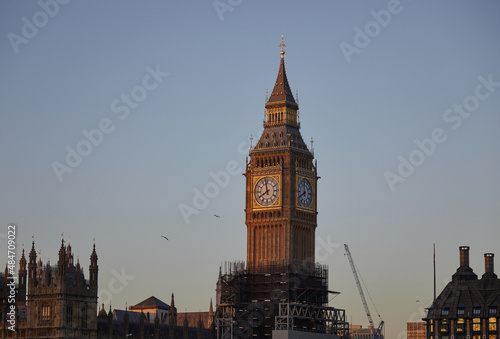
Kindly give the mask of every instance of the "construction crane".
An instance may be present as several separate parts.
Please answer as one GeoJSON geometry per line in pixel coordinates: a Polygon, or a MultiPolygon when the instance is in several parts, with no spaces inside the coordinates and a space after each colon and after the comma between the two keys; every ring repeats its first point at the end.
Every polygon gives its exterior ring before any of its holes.
{"type": "MultiPolygon", "coordinates": [[[[367,315],[370,326],[375,330],[374,339],[380,339],[381,337],[384,324],[384,320],[383,322],[382,319],[376,331],[375,329],[372,317],[367,303],[364,294],[358,275],[358,272],[356,268],[348,246],[347,244],[344,244],[345,250],[353,273],[364,308],[367,315]]],[[[374,304],[372,299],[373,306],[374,304]]],[[[371,295],[370,298],[371,300],[371,295]]],[[[380,315],[379,316],[380,319],[380,315]]]]}

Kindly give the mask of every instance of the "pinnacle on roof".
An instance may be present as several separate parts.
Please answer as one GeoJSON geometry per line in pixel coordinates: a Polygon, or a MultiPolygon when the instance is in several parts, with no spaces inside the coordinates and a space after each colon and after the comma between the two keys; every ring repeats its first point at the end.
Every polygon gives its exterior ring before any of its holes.
{"type": "Polygon", "coordinates": [[[295,101],[287,79],[284,62],[284,55],[285,53],[283,49],[285,45],[283,41],[283,35],[281,38],[282,40],[280,45],[281,49],[281,58],[278,75],[274,88],[271,94],[269,99],[266,104],[266,108],[276,105],[281,104],[285,104],[294,108],[299,108],[295,101]]]}

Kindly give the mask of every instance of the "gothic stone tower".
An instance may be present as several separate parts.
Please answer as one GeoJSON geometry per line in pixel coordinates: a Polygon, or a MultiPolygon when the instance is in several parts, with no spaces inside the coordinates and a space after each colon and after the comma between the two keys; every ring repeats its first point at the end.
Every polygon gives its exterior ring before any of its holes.
{"type": "Polygon", "coordinates": [[[280,66],[275,86],[266,105],[266,114],[263,133],[254,148],[250,150],[250,158],[246,165],[246,202],[245,211],[247,231],[247,262],[226,263],[224,273],[220,270],[217,285],[217,327],[218,339],[234,333],[239,337],[261,337],[271,336],[274,329],[290,329],[323,333],[345,333],[345,313],[328,308],[328,267],[315,262],[315,232],[317,225],[317,172],[313,154],[307,147],[301,136],[298,106],[291,92],[285,70],[283,44],[282,40],[280,66]],[[330,319],[344,319],[334,324],[330,319]],[[327,318],[312,315],[329,314],[327,318]]]}
{"type": "Polygon", "coordinates": [[[246,206],[247,244],[247,266],[249,270],[262,268],[271,265],[280,265],[301,262],[315,263],[315,230],[317,226],[317,177],[316,166],[313,162],[314,157],[305,144],[300,133],[299,108],[292,94],[285,71],[283,41],[281,47],[281,59],[278,74],[274,88],[266,105],[266,118],[264,122],[264,130],[257,144],[250,152],[250,159],[246,168],[246,206]]]}
{"type": "MultiPolygon", "coordinates": [[[[94,246],[90,256],[89,280],[85,279],[83,271],[78,261],[75,267],[70,244],[64,247],[64,240],[61,244],[57,266],[51,266],[49,262],[44,266],[41,259],[37,262],[37,256],[34,241],[29,255],[27,287],[27,323],[20,329],[19,337],[34,338],[38,337],[65,338],[97,338],[97,332],[96,313],[97,309],[98,275],[97,254],[94,246]]],[[[24,252],[20,264],[24,274],[26,263],[24,252]]]]}

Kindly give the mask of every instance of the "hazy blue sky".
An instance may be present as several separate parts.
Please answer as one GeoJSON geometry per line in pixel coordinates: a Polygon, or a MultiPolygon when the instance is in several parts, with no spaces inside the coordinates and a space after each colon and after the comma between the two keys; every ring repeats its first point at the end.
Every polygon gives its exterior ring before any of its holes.
{"type": "Polygon", "coordinates": [[[458,266],[458,246],[471,245],[471,265],[478,275],[484,274],[483,253],[493,252],[500,256],[499,236],[500,204],[500,43],[500,3],[496,1],[285,1],[261,2],[228,0],[187,2],[73,1],[55,6],[51,0],[0,2],[0,225],[5,231],[11,222],[18,223],[18,258],[22,241],[29,245],[33,233],[44,262],[55,263],[63,231],[87,271],[94,236],[99,257],[99,287],[108,309],[110,295],[113,307],[123,308],[154,295],[169,304],[172,291],[180,312],[206,310],[213,296],[220,262],[246,259],[246,228],[244,221],[245,182],[242,174],[250,136],[261,136],[266,90],[272,90],[278,69],[280,35],[285,35],[287,76],[293,91],[299,92],[302,135],[307,142],[312,136],[319,170],[317,260],[330,266],[330,289],[342,292],[330,304],[345,309],[353,324],[368,324],[342,245],[347,243],[387,327],[387,338],[401,338],[407,321],[419,319],[432,299],[432,243],[437,245],[438,290],[442,289],[458,266]],[[230,166],[229,182],[217,184],[213,176],[230,166]],[[205,200],[192,198],[206,189],[212,197],[205,200]],[[179,207],[197,212],[184,218],[179,207]],[[80,160],[73,152],[85,154],[80,160]]]}

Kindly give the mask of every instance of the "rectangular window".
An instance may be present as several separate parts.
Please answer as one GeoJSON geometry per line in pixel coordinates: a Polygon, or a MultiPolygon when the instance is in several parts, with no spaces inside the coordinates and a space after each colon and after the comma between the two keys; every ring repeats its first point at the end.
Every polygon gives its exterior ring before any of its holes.
{"type": "Polygon", "coordinates": [[[88,328],[87,327],[87,310],[86,306],[83,306],[81,310],[81,327],[84,329],[88,328]]]}
{"type": "Polygon", "coordinates": [[[489,311],[490,314],[496,314],[496,310],[497,312],[496,308],[490,308],[489,311]]]}
{"type": "Polygon", "coordinates": [[[497,319],[492,317],[490,318],[489,319],[489,331],[496,331],[497,329],[497,319]]]}
{"type": "Polygon", "coordinates": [[[440,331],[443,332],[448,332],[449,328],[448,321],[446,320],[442,320],[440,326],[440,331]]]}
{"type": "Polygon", "coordinates": [[[442,309],[442,310],[441,314],[444,315],[448,315],[449,313],[449,309],[442,309]]]}
{"type": "Polygon", "coordinates": [[[476,315],[482,314],[481,313],[481,309],[479,308],[474,308],[473,310],[473,314],[476,315]]]}
{"type": "Polygon", "coordinates": [[[464,332],[465,326],[465,324],[464,319],[458,319],[457,322],[456,326],[457,328],[457,332],[464,332]]]}
{"type": "Polygon", "coordinates": [[[465,309],[458,309],[457,312],[458,315],[464,315],[465,313],[465,309]]]}
{"type": "Polygon", "coordinates": [[[42,311],[41,320],[47,321],[45,320],[50,320],[50,314],[51,314],[50,310],[50,306],[46,305],[43,305],[42,307],[42,311]]]}
{"type": "Polygon", "coordinates": [[[473,331],[478,332],[482,331],[481,330],[481,326],[480,321],[482,321],[478,318],[474,318],[473,321],[473,323],[472,327],[473,331]]]}
{"type": "Polygon", "coordinates": [[[73,313],[73,308],[71,304],[69,304],[68,306],[67,304],[66,315],[66,326],[71,327],[72,327],[73,313]]]}

